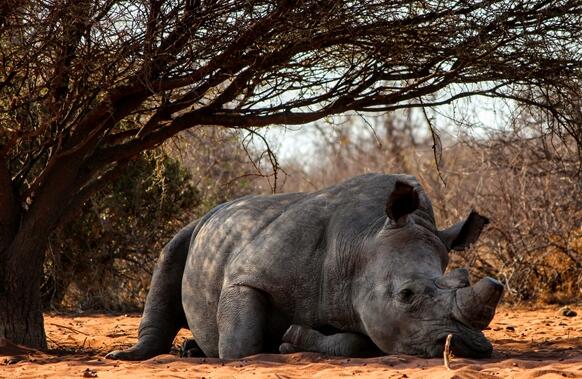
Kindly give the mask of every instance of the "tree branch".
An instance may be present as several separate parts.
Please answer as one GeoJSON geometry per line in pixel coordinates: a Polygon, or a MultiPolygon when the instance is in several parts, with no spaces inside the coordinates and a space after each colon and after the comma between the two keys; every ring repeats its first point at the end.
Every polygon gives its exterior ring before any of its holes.
{"type": "Polygon", "coordinates": [[[82,206],[91,196],[122,175],[130,160],[126,159],[114,163],[111,167],[98,177],[91,180],[83,185],[75,195],[70,197],[60,217],[57,221],[58,225],[65,225],[69,222],[82,210],[82,206]]]}

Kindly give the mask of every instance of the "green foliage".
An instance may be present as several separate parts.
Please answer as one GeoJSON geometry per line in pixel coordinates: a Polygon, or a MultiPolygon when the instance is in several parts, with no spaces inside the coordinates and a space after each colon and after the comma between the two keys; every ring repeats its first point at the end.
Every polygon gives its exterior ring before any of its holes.
{"type": "Polygon", "coordinates": [[[131,163],[127,171],[115,182],[96,194],[85,204],[79,217],[56,233],[52,239],[48,250],[43,291],[45,305],[75,307],[80,308],[121,309],[137,307],[145,294],[154,262],[161,248],[184,222],[192,216],[201,202],[200,191],[193,185],[191,176],[179,162],[160,150],[143,153],[131,163]]]}
{"type": "Polygon", "coordinates": [[[187,132],[156,150],[143,153],[130,163],[126,171],[116,180],[87,201],[77,219],[57,231],[50,242],[44,269],[43,300],[45,307],[82,310],[89,309],[127,311],[141,308],[148,290],[154,265],[162,248],[184,225],[201,216],[220,203],[261,190],[246,152],[242,146],[239,133],[217,128],[202,128],[194,132],[187,132]]]}

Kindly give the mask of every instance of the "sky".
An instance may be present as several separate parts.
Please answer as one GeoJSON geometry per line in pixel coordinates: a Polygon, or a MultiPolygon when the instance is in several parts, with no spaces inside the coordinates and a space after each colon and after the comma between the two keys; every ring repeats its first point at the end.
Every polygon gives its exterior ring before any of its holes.
{"type": "MultiPolygon", "coordinates": [[[[485,137],[492,131],[499,131],[506,130],[510,124],[511,105],[503,101],[485,97],[474,97],[459,100],[453,104],[427,110],[427,114],[443,139],[449,143],[454,143],[464,133],[480,137],[485,137]]],[[[320,139],[321,141],[321,136],[314,126],[318,124],[333,128],[333,123],[341,124],[345,119],[345,115],[337,115],[326,125],[326,121],[320,121],[300,126],[271,126],[263,132],[272,150],[274,150],[281,161],[291,160],[300,162],[304,165],[308,165],[320,139]]],[[[372,133],[370,126],[375,124],[379,115],[371,113],[360,113],[355,119],[362,127],[362,133],[372,133]]],[[[419,130],[430,133],[424,117],[417,117],[417,122],[425,124],[419,130]]],[[[256,143],[255,148],[262,149],[261,143],[256,143]]]]}

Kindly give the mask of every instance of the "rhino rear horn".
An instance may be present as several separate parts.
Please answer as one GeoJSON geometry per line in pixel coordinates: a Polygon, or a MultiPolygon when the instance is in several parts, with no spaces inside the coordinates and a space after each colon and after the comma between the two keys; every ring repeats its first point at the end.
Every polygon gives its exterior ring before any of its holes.
{"type": "Polygon", "coordinates": [[[420,201],[418,193],[412,185],[401,181],[396,181],[394,189],[387,200],[386,207],[386,215],[392,220],[397,222],[403,219],[407,215],[418,209],[420,201]]]}

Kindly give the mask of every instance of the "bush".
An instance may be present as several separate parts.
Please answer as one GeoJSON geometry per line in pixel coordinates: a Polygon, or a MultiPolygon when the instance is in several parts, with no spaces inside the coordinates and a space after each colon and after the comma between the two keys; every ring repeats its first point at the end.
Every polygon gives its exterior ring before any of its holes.
{"type": "Polygon", "coordinates": [[[154,261],[161,248],[175,231],[180,228],[188,214],[201,203],[201,195],[193,185],[190,174],[176,160],[159,150],[144,154],[132,162],[121,178],[94,196],[85,205],[78,219],[57,232],[50,242],[45,270],[45,282],[43,289],[45,304],[64,307],[111,309],[136,308],[145,294],[154,261]]]}
{"type": "Polygon", "coordinates": [[[459,257],[459,264],[470,265],[475,273],[481,276],[490,275],[498,278],[506,285],[506,298],[511,301],[536,301],[566,303],[582,299],[582,183],[579,177],[579,163],[577,152],[569,150],[567,145],[559,144],[553,149],[545,137],[526,139],[514,135],[497,137],[488,141],[485,145],[468,140],[467,147],[458,146],[451,152],[455,158],[448,167],[448,188],[445,198],[445,203],[473,205],[491,218],[492,222],[483,240],[470,255],[459,257]]]}
{"type": "Polygon", "coordinates": [[[158,149],[142,154],[130,164],[123,176],[93,197],[84,206],[78,219],[57,232],[50,241],[45,268],[43,296],[45,306],[59,309],[128,311],[141,309],[147,293],[154,265],[162,248],[182,226],[202,215],[219,203],[257,191],[258,181],[247,173],[251,170],[246,154],[241,146],[238,134],[215,128],[210,128],[184,134],[158,149]]]}

